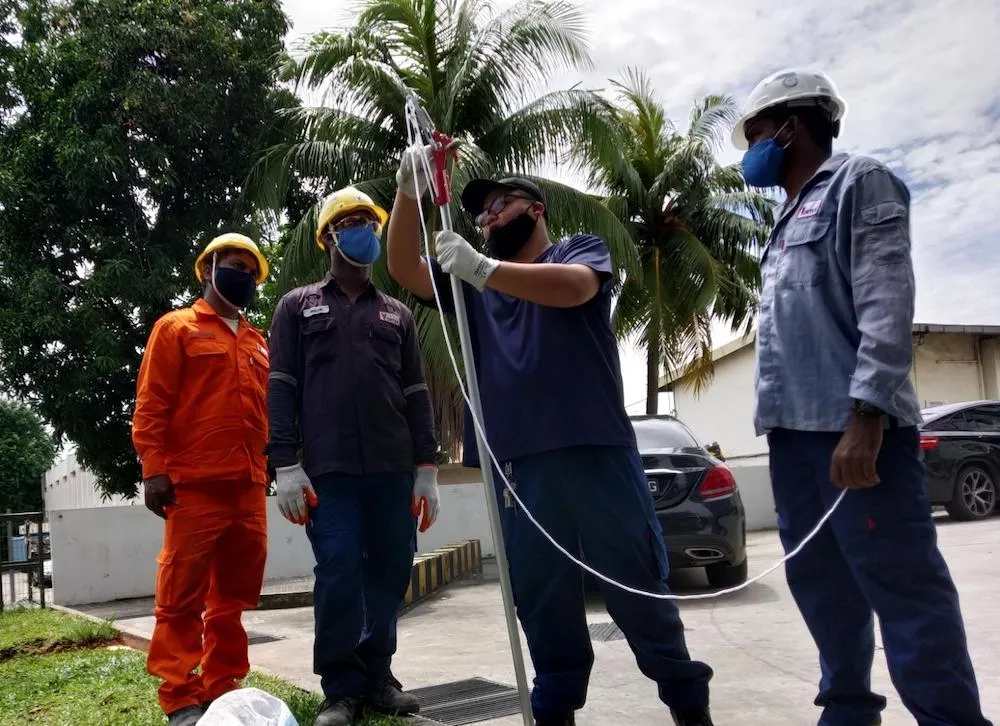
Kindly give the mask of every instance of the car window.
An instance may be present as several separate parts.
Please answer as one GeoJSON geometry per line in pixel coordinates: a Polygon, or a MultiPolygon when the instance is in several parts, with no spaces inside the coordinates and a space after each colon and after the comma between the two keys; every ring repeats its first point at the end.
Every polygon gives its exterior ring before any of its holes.
{"type": "Polygon", "coordinates": [[[960,412],[955,414],[940,416],[936,418],[925,419],[924,429],[931,431],[938,431],[942,432],[951,431],[962,431],[964,423],[962,419],[962,413],[960,412]]]}
{"type": "Polygon", "coordinates": [[[970,408],[963,412],[964,425],[963,430],[978,433],[1000,433],[1000,405],[989,405],[970,408]]]}
{"type": "Polygon", "coordinates": [[[637,442],[639,450],[682,448],[700,448],[700,444],[684,426],[678,422],[670,419],[641,419],[632,421],[636,434],[637,442]]]}

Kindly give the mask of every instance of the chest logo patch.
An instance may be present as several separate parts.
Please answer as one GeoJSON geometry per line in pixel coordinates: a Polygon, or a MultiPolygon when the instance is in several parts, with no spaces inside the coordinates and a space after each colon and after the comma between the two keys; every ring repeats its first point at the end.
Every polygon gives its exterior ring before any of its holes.
{"type": "Polygon", "coordinates": [[[817,199],[815,200],[809,200],[802,203],[796,216],[797,219],[811,218],[817,215],[820,209],[822,200],[817,199]]]}
{"type": "Polygon", "coordinates": [[[386,311],[379,311],[379,317],[381,321],[392,324],[397,326],[401,326],[401,319],[398,313],[386,311]]]}
{"type": "Polygon", "coordinates": [[[329,305],[317,305],[306,309],[302,313],[303,317],[307,318],[311,317],[315,315],[327,313],[329,312],[329,305]]]}

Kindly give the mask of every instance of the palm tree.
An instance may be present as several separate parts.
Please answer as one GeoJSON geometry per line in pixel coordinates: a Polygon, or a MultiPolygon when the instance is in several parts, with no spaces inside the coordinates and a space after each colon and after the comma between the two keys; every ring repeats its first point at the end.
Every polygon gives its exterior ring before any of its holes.
{"type": "MultiPolygon", "coordinates": [[[[548,195],[552,227],[557,234],[585,230],[603,236],[620,268],[637,270],[637,259],[629,232],[598,198],[529,173],[561,161],[580,138],[589,138],[594,149],[613,140],[614,108],[594,92],[577,88],[541,94],[547,80],[556,71],[589,65],[582,13],[569,1],[524,0],[496,15],[486,0],[366,0],[351,27],[341,32],[323,32],[308,40],[300,57],[286,62],[287,78],[301,89],[324,98],[323,106],[288,109],[284,117],[297,129],[287,141],[265,151],[247,186],[257,205],[276,211],[289,183],[296,180],[322,193],[352,182],[385,206],[391,203],[395,190],[394,173],[407,142],[403,106],[408,92],[415,92],[441,130],[459,141],[459,157],[451,171],[456,192],[473,176],[520,172],[534,179],[548,195]]],[[[437,311],[422,309],[397,288],[387,273],[383,259],[375,271],[376,285],[410,303],[416,316],[428,382],[432,392],[441,442],[454,454],[462,431],[463,405],[444,343],[437,311]]],[[[327,264],[313,244],[316,207],[306,214],[291,236],[281,268],[281,289],[321,277],[327,264]]],[[[455,214],[455,228],[472,241],[479,239],[469,218],[455,214]]]]}
{"type": "Polygon", "coordinates": [[[750,325],[756,309],[759,280],[757,249],[764,243],[773,220],[771,199],[748,190],[738,166],[721,166],[714,153],[739,114],[732,99],[711,95],[694,107],[686,134],[679,133],[666,115],[645,74],[629,68],[621,81],[612,81],[620,97],[615,143],[577,149],[577,160],[591,168],[591,186],[606,193],[606,203],[630,230],[638,249],[640,269],[626,274],[615,311],[615,327],[620,340],[637,336],[647,356],[647,413],[656,414],[660,371],[686,365],[696,376],[696,386],[704,385],[711,373],[711,329],[713,317],[729,322],[735,330],[750,325]]]}

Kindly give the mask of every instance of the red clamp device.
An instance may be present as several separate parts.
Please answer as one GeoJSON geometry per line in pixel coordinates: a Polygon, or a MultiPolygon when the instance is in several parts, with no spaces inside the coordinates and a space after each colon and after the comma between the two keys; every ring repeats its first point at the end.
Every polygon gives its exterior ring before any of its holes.
{"type": "Polygon", "coordinates": [[[434,204],[440,207],[451,203],[451,188],[447,168],[448,157],[456,154],[451,147],[453,139],[439,131],[435,130],[431,133],[435,146],[432,153],[434,166],[434,183],[435,191],[434,204]]]}

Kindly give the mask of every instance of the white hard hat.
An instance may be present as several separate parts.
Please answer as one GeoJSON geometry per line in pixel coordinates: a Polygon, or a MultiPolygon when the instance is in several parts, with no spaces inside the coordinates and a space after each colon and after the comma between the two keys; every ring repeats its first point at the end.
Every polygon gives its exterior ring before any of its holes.
{"type": "Polygon", "coordinates": [[[766,109],[785,104],[792,106],[801,105],[818,105],[830,111],[832,121],[836,122],[842,119],[847,109],[846,103],[839,95],[832,81],[824,73],[797,69],[786,69],[772,74],[761,80],[749,95],[743,114],[736,124],[732,132],[732,140],[736,148],[743,150],[749,146],[744,131],[744,124],[766,109]]]}

